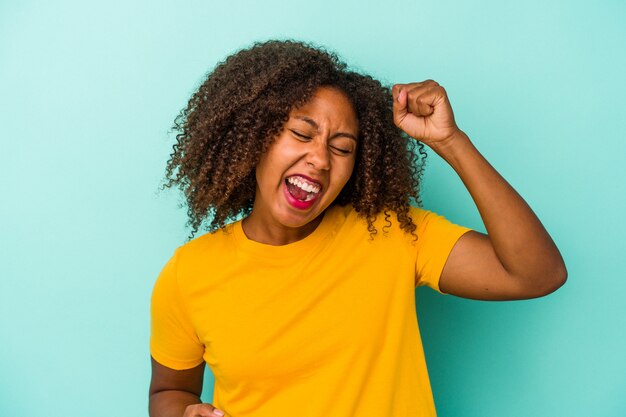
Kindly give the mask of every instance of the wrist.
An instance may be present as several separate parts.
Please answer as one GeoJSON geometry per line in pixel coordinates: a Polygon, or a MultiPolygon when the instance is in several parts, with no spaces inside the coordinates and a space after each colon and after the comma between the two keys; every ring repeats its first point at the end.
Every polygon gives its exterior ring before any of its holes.
{"type": "Polygon", "coordinates": [[[453,160],[462,153],[465,152],[473,146],[468,136],[460,129],[447,138],[430,145],[431,149],[444,159],[449,162],[453,160]]]}

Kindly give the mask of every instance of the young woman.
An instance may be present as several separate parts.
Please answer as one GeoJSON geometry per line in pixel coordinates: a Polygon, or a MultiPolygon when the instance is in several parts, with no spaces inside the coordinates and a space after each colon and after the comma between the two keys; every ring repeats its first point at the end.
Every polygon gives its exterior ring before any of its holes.
{"type": "Polygon", "coordinates": [[[431,80],[385,87],[371,77],[352,72],[332,53],[294,41],[268,41],[231,55],[211,72],[176,121],[179,134],[167,167],[168,186],[179,185],[186,195],[193,236],[205,219],[210,219],[209,231],[177,248],[157,279],[152,296],[150,413],[152,417],[230,416],[234,417],[297,416],[301,417],[434,416],[435,412],[415,311],[414,286],[427,285],[441,293],[482,300],[513,300],[546,296],[565,283],[567,272],[560,253],[536,216],[516,192],[479,153],[465,133],[457,127],[444,87],[431,80]],[[420,204],[419,189],[426,144],[455,169],[476,203],[488,235],[457,225],[434,213],[411,205],[411,200],[420,204]],[[216,378],[212,405],[200,402],[205,362],[216,378]]]}

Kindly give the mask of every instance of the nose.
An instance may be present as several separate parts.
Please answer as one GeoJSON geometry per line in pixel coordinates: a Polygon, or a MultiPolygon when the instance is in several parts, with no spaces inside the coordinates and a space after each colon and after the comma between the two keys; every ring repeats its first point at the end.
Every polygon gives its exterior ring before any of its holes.
{"type": "Polygon", "coordinates": [[[311,165],[316,169],[321,171],[325,170],[329,170],[330,166],[330,156],[328,147],[326,145],[325,141],[312,141],[308,150],[306,158],[306,162],[311,165]]]}

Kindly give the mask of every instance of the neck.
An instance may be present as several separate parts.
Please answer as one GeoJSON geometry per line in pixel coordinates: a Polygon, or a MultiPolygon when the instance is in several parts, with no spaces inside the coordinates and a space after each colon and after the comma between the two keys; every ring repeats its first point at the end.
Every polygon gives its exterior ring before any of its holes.
{"type": "Polygon", "coordinates": [[[310,235],[319,225],[323,218],[323,214],[319,216],[312,221],[300,227],[293,228],[282,225],[278,225],[263,221],[257,216],[253,210],[249,216],[243,219],[242,224],[243,231],[249,239],[261,243],[276,246],[286,245],[303,239],[310,235]]]}

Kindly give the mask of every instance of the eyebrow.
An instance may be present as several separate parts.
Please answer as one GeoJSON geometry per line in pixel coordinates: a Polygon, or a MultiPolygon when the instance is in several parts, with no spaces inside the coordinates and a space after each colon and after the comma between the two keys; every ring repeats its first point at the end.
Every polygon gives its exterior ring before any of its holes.
{"type": "MultiPolygon", "coordinates": [[[[312,119],[306,116],[296,116],[293,118],[301,120],[307,123],[317,130],[319,131],[319,125],[312,119]]],[[[342,136],[347,137],[352,139],[356,142],[358,142],[357,137],[351,134],[352,133],[342,132],[337,132],[336,134],[331,137],[331,139],[337,137],[342,136]]]]}

